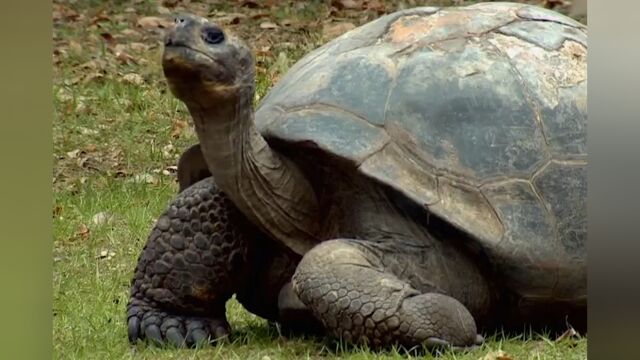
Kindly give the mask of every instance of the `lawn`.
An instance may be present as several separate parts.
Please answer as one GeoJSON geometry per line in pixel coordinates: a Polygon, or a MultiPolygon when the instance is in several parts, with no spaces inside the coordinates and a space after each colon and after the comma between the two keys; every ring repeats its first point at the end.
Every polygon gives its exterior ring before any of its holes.
{"type": "MultiPolygon", "coordinates": [[[[127,341],[125,311],[132,272],[154,220],[176,193],[175,165],[181,151],[196,141],[185,107],[168,92],[160,67],[161,37],[168,13],[186,10],[214,19],[245,38],[257,53],[258,81],[257,102],[289,67],[301,56],[348,29],[405,6],[461,4],[474,1],[216,1],[141,0],[119,1],[55,0],[53,6],[54,76],[52,94],[54,101],[54,202],[52,206],[54,226],[53,337],[55,358],[119,359],[126,358],[155,359],[264,359],[346,358],[353,359],[386,358],[407,358],[415,355],[392,350],[377,352],[345,346],[327,339],[286,338],[279,335],[278,329],[246,311],[233,299],[227,303],[228,317],[235,333],[231,342],[195,350],[161,349],[141,344],[131,347],[127,341]]],[[[466,353],[444,353],[442,359],[584,359],[587,355],[587,338],[550,339],[540,334],[524,334],[517,338],[492,337],[482,347],[466,353]]]]}

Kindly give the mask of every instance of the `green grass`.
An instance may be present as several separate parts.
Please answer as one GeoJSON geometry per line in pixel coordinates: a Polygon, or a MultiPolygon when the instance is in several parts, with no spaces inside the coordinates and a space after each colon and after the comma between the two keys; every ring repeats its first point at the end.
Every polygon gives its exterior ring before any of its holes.
{"type": "MultiPolygon", "coordinates": [[[[161,349],[140,345],[132,347],[128,344],[124,314],[132,272],[153,222],[177,191],[173,169],[181,150],[196,141],[192,130],[183,126],[190,120],[183,105],[167,92],[159,62],[161,49],[158,34],[135,27],[137,17],[157,14],[157,1],[117,1],[104,8],[104,21],[93,22],[92,18],[99,11],[101,2],[76,0],[73,4],[54,1],[58,18],[53,33],[55,53],[53,98],[55,106],[54,135],[54,201],[52,208],[54,223],[54,309],[53,318],[54,357],[62,359],[114,359],[129,358],[152,359],[282,359],[337,358],[365,359],[376,358],[408,358],[414,355],[393,350],[373,352],[366,349],[343,346],[328,339],[285,338],[279,335],[278,329],[246,311],[233,299],[227,304],[228,318],[234,330],[233,342],[195,350],[161,349]],[[119,62],[114,47],[104,42],[110,33],[136,62],[119,62]],[[139,74],[143,83],[133,84],[123,80],[123,75],[139,74]],[[85,17],[79,19],[63,8],[59,4],[85,17]],[[134,48],[130,43],[144,44],[134,48]]],[[[254,36],[248,39],[256,48],[268,46],[271,52],[258,58],[258,98],[262,97],[277,78],[300,57],[323,42],[319,20],[330,16],[326,2],[316,1],[304,8],[280,7],[261,9],[238,8],[235,3],[216,9],[225,12],[268,13],[268,17],[254,20],[249,18],[232,27],[237,33],[254,36]],[[259,30],[258,24],[266,19],[278,22],[288,19],[308,24],[304,31],[294,27],[267,32],[259,30]]],[[[444,353],[442,359],[479,359],[502,350],[513,359],[586,359],[587,343],[586,338],[555,342],[541,335],[530,334],[521,338],[491,338],[480,348],[468,353],[444,353]]],[[[359,25],[377,15],[367,12],[339,12],[333,16],[359,25]]],[[[388,4],[387,10],[392,11],[397,6],[388,4]]],[[[442,6],[447,1],[431,2],[442,6]]]]}

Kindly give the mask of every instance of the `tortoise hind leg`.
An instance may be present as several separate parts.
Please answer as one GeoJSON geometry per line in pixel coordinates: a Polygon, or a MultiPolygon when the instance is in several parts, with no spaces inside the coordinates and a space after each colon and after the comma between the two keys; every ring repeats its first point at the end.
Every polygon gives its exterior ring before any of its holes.
{"type": "Polygon", "coordinates": [[[376,346],[399,344],[407,346],[424,345],[428,346],[450,345],[460,347],[472,346],[481,341],[481,337],[477,334],[475,321],[466,307],[452,297],[436,293],[422,293],[384,268],[374,254],[367,251],[355,241],[341,239],[324,242],[312,249],[303,257],[293,277],[293,289],[302,301],[334,336],[350,341],[370,344],[376,346]]]}
{"type": "Polygon", "coordinates": [[[318,334],[322,332],[321,326],[310,311],[298,298],[291,289],[291,279],[300,260],[301,256],[286,248],[279,246],[274,242],[266,239],[253,245],[254,255],[251,260],[253,269],[247,282],[236,294],[237,300],[249,311],[254,314],[273,322],[277,322],[281,325],[283,330],[289,334],[318,334]]]}
{"type": "Polygon", "coordinates": [[[128,336],[132,343],[145,338],[159,344],[170,343],[176,346],[194,345],[198,342],[226,337],[230,331],[225,315],[225,303],[248,277],[250,244],[244,226],[239,225],[239,213],[231,203],[216,187],[212,178],[207,178],[181,192],[157,221],[139,258],[132,283],[129,302],[127,306],[128,336]]]}

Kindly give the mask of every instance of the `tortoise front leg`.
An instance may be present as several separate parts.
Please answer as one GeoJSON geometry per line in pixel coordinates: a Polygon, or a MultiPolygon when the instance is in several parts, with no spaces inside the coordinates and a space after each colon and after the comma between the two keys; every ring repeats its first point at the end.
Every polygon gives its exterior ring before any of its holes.
{"type": "Polygon", "coordinates": [[[176,346],[194,345],[198,342],[217,339],[227,336],[230,330],[225,315],[225,302],[248,280],[250,244],[246,230],[247,226],[240,223],[240,214],[223,193],[218,190],[212,178],[206,178],[181,192],[157,221],[139,258],[133,279],[127,311],[129,341],[134,342],[145,338],[159,344],[169,342],[176,346]]]}
{"type": "Polygon", "coordinates": [[[374,254],[368,252],[355,241],[342,239],[324,242],[312,249],[303,257],[293,277],[293,289],[302,301],[334,336],[350,341],[370,344],[376,346],[395,344],[414,346],[423,344],[427,346],[451,345],[457,347],[473,346],[482,340],[477,333],[474,318],[464,305],[452,297],[437,293],[422,293],[384,268],[374,254]]]}

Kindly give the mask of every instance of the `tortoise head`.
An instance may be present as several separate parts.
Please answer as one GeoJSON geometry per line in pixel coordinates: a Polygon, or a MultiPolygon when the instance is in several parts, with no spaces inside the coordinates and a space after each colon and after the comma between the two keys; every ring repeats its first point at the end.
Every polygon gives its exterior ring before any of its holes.
{"type": "Polygon", "coordinates": [[[254,66],[254,59],[251,51],[243,41],[226,32],[219,26],[202,17],[186,14],[175,17],[175,25],[166,36],[163,57],[163,69],[171,90],[176,97],[188,104],[195,103],[201,106],[214,105],[220,101],[225,101],[243,95],[253,96],[255,71],[254,66]]]}

